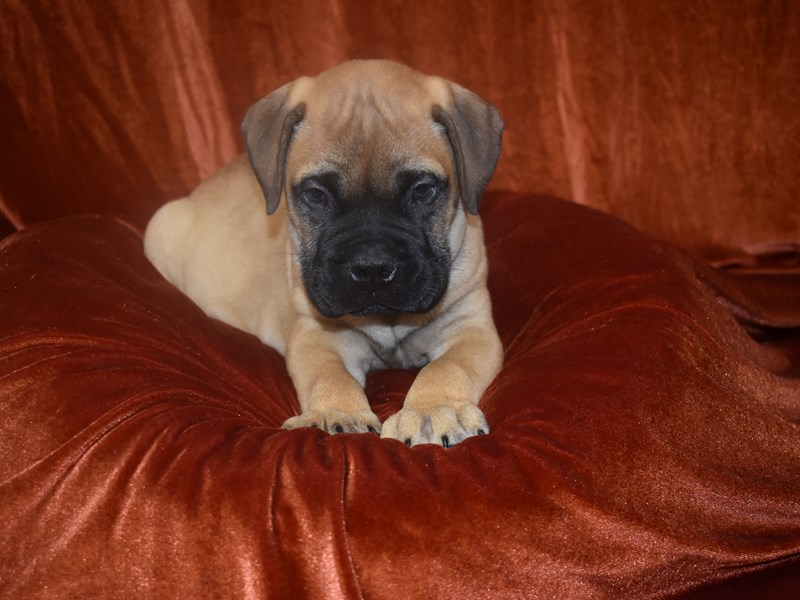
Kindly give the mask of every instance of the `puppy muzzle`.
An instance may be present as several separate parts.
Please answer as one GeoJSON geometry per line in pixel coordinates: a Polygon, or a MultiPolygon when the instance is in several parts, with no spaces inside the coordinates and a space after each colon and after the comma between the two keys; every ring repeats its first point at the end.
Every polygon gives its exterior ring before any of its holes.
{"type": "Polygon", "coordinates": [[[449,270],[448,257],[440,257],[422,245],[409,240],[393,240],[389,238],[356,238],[341,243],[329,253],[320,252],[311,269],[304,269],[304,278],[308,295],[317,308],[324,316],[335,317],[346,315],[361,316],[379,314],[408,313],[418,314],[428,312],[438,303],[446,290],[449,270]]]}

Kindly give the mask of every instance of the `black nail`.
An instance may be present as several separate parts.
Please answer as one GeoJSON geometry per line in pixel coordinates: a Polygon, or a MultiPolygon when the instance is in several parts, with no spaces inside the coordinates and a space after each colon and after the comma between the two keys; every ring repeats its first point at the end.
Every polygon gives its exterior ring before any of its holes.
{"type": "Polygon", "coordinates": [[[409,447],[411,447],[411,440],[410,438],[406,438],[404,441],[405,444],[409,447]]]}
{"type": "Polygon", "coordinates": [[[377,431],[374,427],[370,426],[368,426],[368,431],[372,433],[377,435],[378,432],[377,431]]]}
{"type": "Polygon", "coordinates": [[[343,433],[344,431],[344,427],[340,424],[338,423],[334,425],[334,429],[336,433],[343,433]]]}
{"type": "Polygon", "coordinates": [[[446,434],[441,437],[442,444],[444,448],[450,448],[450,443],[449,438],[446,434]]]}
{"type": "Polygon", "coordinates": [[[478,435],[486,435],[486,431],[483,429],[479,429],[477,432],[478,435]]]}

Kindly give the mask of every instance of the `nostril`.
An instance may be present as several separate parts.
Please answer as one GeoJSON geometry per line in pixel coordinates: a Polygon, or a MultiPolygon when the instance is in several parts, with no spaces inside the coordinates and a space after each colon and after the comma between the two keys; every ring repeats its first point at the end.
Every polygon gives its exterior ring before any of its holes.
{"type": "Polygon", "coordinates": [[[359,282],[366,281],[369,277],[369,268],[365,265],[359,264],[355,264],[350,266],[350,276],[354,281],[359,282]]]}
{"type": "Polygon", "coordinates": [[[393,280],[395,276],[397,269],[397,263],[393,263],[389,265],[385,265],[379,274],[381,281],[387,283],[393,280]]]}
{"type": "Polygon", "coordinates": [[[397,270],[397,263],[394,261],[379,261],[377,262],[364,262],[351,264],[350,269],[350,276],[356,283],[367,283],[374,284],[391,282],[395,277],[397,270]]]}

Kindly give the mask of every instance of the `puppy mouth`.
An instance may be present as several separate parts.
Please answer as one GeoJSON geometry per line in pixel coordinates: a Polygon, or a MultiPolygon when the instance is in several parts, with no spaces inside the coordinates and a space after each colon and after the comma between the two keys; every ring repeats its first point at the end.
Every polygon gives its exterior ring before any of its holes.
{"type": "Polygon", "coordinates": [[[399,309],[388,306],[377,304],[373,304],[362,307],[349,313],[354,316],[386,315],[395,314],[402,312],[399,309]]]}
{"type": "Polygon", "coordinates": [[[384,294],[370,294],[371,298],[361,298],[359,302],[349,294],[344,297],[339,297],[317,292],[308,295],[320,314],[328,318],[336,318],[346,316],[364,317],[371,316],[392,316],[402,314],[424,314],[433,309],[440,301],[446,288],[446,283],[441,289],[413,294],[414,300],[410,300],[400,303],[387,302],[384,294]]]}

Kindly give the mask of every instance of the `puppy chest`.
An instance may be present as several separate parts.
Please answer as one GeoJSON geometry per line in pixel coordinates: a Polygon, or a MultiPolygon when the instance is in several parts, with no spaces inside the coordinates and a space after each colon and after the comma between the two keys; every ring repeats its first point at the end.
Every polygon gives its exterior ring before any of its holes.
{"type": "Polygon", "coordinates": [[[371,368],[417,368],[425,366],[430,360],[429,356],[430,350],[424,342],[424,336],[419,335],[420,331],[416,328],[404,327],[374,327],[362,332],[367,336],[370,351],[372,355],[371,368]]]}

